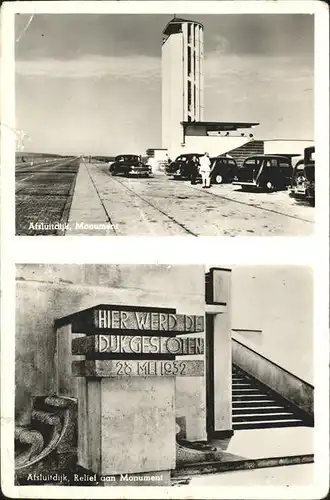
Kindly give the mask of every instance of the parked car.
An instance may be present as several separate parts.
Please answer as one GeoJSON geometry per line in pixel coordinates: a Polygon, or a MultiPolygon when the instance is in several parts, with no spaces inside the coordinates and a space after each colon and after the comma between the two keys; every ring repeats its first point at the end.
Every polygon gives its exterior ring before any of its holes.
{"type": "MultiPolygon", "coordinates": [[[[217,156],[219,157],[210,158],[212,168],[211,179],[211,183],[220,184],[224,182],[232,182],[237,170],[237,163],[233,158],[229,158],[225,156],[217,156]]],[[[168,165],[165,166],[165,171],[167,175],[176,178],[190,180],[191,173],[190,161],[194,155],[198,158],[204,155],[200,153],[181,154],[172,162],[168,165]]],[[[198,173],[197,180],[201,179],[201,177],[198,173]]]]}
{"type": "Polygon", "coordinates": [[[116,156],[114,162],[109,166],[109,171],[113,176],[123,174],[121,175],[127,176],[131,175],[148,177],[151,173],[151,167],[145,164],[141,161],[141,157],[137,155],[127,154],[116,156]]]}
{"type": "Polygon", "coordinates": [[[243,165],[239,167],[233,182],[234,185],[240,185],[243,189],[247,189],[249,187],[253,187],[268,191],[272,191],[285,189],[290,185],[293,171],[291,158],[280,155],[269,155],[260,155],[252,156],[244,160],[243,165]]]}
{"type": "Polygon", "coordinates": [[[211,183],[220,184],[226,182],[231,183],[237,174],[237,169],[238,169],[236,161],[232,158],[225,156],[219,156],[215,158],[211,158],[212,171],[211,174],[211,183]]]}
{"type": "Polygon", "coordinates": [[[190,162],[193,156],[200,157],[204,155],[197,153],[199,154],[189,153],[187,154],[182,154],[177,157],[174,161],[169,164],[165,166],[165,171],[166,175],[171,176],[174,178],[178,178],[183,179],[190,180],[191,176],[191,171],[190,162]]]}
{"type": "Polygon", "coordinates": [[[313,207],[315,204],[315,147],[313,146],[304,149],[304,159],[300,160],[294,167],[290,186],[289,187],[289,191],[290,195],[298,199],[306,199],[313,207]]]}

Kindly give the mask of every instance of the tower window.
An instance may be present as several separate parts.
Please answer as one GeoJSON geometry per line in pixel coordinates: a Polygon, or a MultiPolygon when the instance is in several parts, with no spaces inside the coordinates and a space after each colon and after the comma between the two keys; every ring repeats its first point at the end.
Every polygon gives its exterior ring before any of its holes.
{"type": "Polygon", "coordinates": [[[196,86],[194,83],[194,96],[195,110],[196,108],[196,86]]]}
{"type": "Polygon", "coordinates": [[[188,110],[189,111],[191,110],[192,94],[191,81],[188,81],[188,110]]]}
{"type": "Polygon", "coordinates": [[[191,48],[192,47],[188,46],[187,54],[188,62],[187,60],[188,66],[188,75],[190,75],[191,71],[191,48]]]}
{"type": "Polygon", "coordinates": [[[188,24],[188,42],[189,44],[193,44],[194,42],[193,38],[194,30],[194,25],[192,24],[188,24]]]}

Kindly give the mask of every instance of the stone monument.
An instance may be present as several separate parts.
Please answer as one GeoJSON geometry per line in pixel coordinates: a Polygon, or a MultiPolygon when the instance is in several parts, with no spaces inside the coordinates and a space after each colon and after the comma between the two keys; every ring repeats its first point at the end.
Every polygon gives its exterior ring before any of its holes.
{"type": "Polygon", "coordinates": [[[100,475],[109,475],[157,472],[164,476],[175,467],[176,454],[175,393],[175,377],[203,376],[204,372],[204,360],[176,359],[176,356],[186,356],[204,353],[204,339],[188,335],[204,331],[204,316],[176,314],[176,309],[102,304],[56,320],[57,340],[56,362],[58,394],[78,398],[78,461],[84,467],[100,475]]]}

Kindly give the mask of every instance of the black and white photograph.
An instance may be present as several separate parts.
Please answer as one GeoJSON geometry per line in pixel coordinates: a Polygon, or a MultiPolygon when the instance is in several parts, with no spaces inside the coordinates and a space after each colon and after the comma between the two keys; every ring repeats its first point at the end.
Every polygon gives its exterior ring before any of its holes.
{"type": "Polygon", "coordinates": [[[256,14],[196,14],[181,12],[165,14],[144,13],[88,14],[20,14],[15,16],[16,235],[200,236],[307,236],[313,234],[315,207],[314,76],[314,13],[263,13],[256,14]]]}
{"type": "Polygon", "coordinates": [[[23,264],[16,267],[15,410],[15,480],[17,485],[98,486],[260,486],[279,487],[312,486],[314,478],[314,405],[313,274],[312,268],[296,266],[107,265],[23,264]]]}
{"type": "Polygon", "coordinates": [[[0,22],[1,303],[1,490],[6,498],[202,499],[308,499],[328,497],[330,475],[329,386],[329,42],[329,7],[314,0],[203,0],[110,0],[26,1],[2,3],[0,22]]]}

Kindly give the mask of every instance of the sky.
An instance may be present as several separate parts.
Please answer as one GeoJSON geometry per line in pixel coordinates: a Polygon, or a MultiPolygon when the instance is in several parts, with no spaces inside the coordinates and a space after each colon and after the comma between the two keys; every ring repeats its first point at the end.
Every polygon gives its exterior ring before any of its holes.
{"type": "MultiPolygon", "coordinates": [[[[28,134],[24,141],[24,151],[76,154],[115,155],[123,152],[143,154],[147,148],[161,147],[161,33],[173,15],[87,14],[37,15],[16,15],[16,127],[28,134]]],[[[187,16],[183,13],[177,13],[177,17],[186,17],[204,24],[205,80],[205,98],[204,121],[244,121],[261,122],[254,132],[257,139],[294,139],[313,140],[313,93],[314,39],[313,16],[296,14],[292,15],[223,15],[187,16]]]]}

